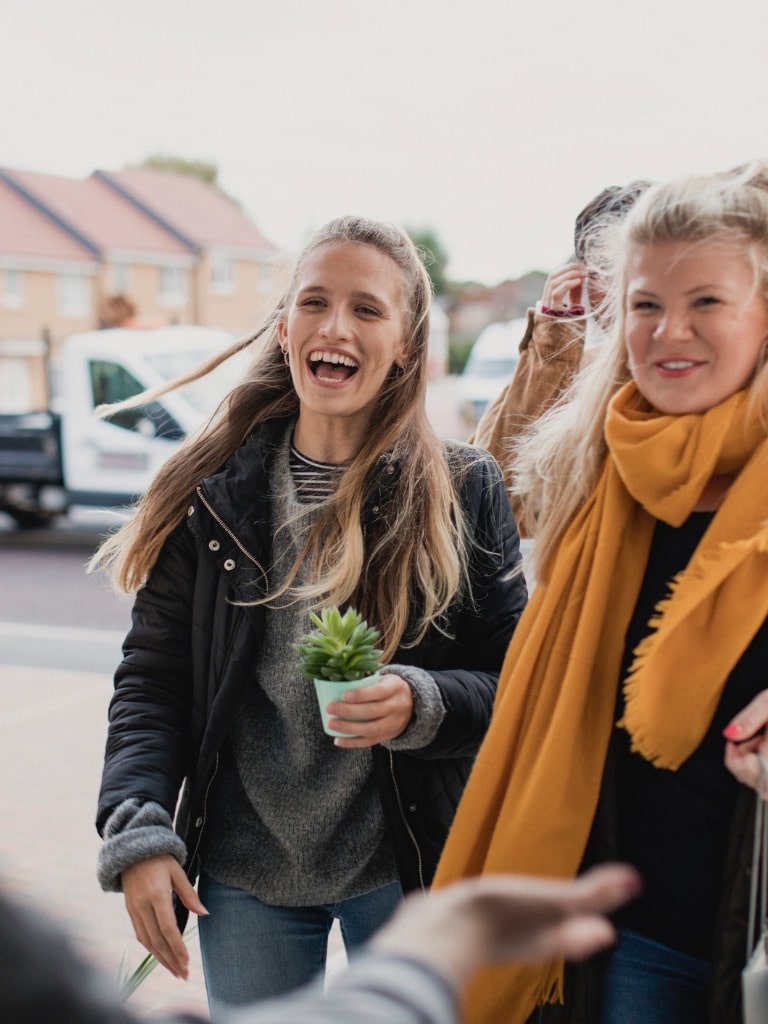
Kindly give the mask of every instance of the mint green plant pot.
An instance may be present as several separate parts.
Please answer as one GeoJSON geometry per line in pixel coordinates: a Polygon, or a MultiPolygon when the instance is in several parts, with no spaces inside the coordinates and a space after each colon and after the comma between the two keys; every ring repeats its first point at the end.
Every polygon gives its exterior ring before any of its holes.
{"type": "Polygon", "coordinates": [[[329,715],[326,710],[327,705],[333,702],[341,700],[346,692],[356,689],[364,688],[378,682],[381,674],[377,672],[369,676],[358,680],[348,681],[341,681],[322,679],[313,679],[323,722],[323,728],[326,734],[336,737],[353,738],[352,734],[344,733],[329,728],[328,721],[333,717],[342,717],[329,715]]]}

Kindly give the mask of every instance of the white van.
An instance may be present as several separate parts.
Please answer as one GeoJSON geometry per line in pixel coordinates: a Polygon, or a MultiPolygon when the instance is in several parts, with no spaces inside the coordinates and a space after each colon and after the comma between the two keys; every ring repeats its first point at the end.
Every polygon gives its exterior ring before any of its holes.
{"type": "Polygon", "coordinates": [[[519,344],[524,336],[527,325],[527,316],[506,322],[491,323],[481,332],[474,344],[459,381],[460,411],[466,428],[472,432],[488,406],[498,395],[513,376],[519,357],[519,344]]]}
{"type": "Polygon", "coordinates": [[[49,367],[50,408],[28,413],[0,414],[0,509],[10,514],[20,526],[33,527],[75,506],[113,507],[130,505],[142,494],[164,461],[177,449],[182,439],[200,427],[242,373],[247,356],[237,356],[203,379],[140,407],[113,414],[107,420],[94,417],[97,406],[117,402],[181,376],[233,342],[232,335],[223,330],[199,326],[172,326],[146,330],[121,328],[83,333],[63,339],[59,359],[49,367]]]}

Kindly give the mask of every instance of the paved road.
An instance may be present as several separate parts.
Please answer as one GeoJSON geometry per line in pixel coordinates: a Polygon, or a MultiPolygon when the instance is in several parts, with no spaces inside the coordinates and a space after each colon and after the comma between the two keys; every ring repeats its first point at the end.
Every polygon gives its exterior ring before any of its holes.
{"type": "MultiPolygon", "coordinates": [[[[10,888],[63,921],[74,935],[79,946],[116,978],[123,958],[130,967],[140,962],[144,951],[133,938],[120,896],[100,892],[94,875],[99,842],[93,823],[111,682],[108,673],[0,665],[0,803],[0,871],[10,888]]],[[[163,1005],[185,1006],[204,1012],[205,1006],[199,957],[194,951],[193,980],[185,986],[158,969],[131,1002],[139,1009],[155,1009],[163,1005]]]]}

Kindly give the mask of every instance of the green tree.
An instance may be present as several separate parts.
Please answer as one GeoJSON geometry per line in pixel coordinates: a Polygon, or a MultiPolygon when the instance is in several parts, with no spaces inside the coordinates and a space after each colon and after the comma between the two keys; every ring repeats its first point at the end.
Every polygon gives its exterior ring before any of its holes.
{"type": "Polygon", "coordinates": [[[232,202],[239,206],[239,201],[227,193],[218,182],[219,169],[216,163],[203,160],[191,160],[174,154],[154,153],[146,157],[138,166],[152,169],[167,170],[197,177],[210,185],[232,202]]]}
{"type": "Polygon", "coordinates": [[[446,276],[446,270],[449,260],[448,254],[434,230],[428,227],[412,228],[407,227],[406,231],[421,253],[436,295],[444,295],[449,289],[449,282],[446,276]]]}

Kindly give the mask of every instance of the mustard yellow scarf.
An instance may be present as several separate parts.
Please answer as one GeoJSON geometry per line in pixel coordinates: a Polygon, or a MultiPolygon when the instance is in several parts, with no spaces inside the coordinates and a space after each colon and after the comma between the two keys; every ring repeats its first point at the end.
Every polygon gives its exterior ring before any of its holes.
{"type": "MultiPolygon", "coordinates": [[[[632,747],[661,768],[675,770],[693,752],[705,734],[727,677],[768,614],[768,442],[765,429],[749,410],[745,391],[701,415],[669,416],[650,411],[631,382],[612,399],[604,428],[609,453],[595,490],[563,534],[546,583],[538,586],[517,628],[502,669],[493,718],[457,814],[434,884],[439,886],[464,876],[501,872],[567,877],[578,872],[594,815],[615,710],[617,683],[626,632],[645,571],[655,519],[679,526],[690,515],[712,475],[738,474],[690,561],[651,620],[654,630],[639,646],[625,687],[626,709],[622,724],[631,734],[632,747]]],[[[471,1024],[500,1024],[525,1021],[538,1003],[562,1000],[562,963],[484,970],[469,991],[464,1013],[471,1024]]]]}

